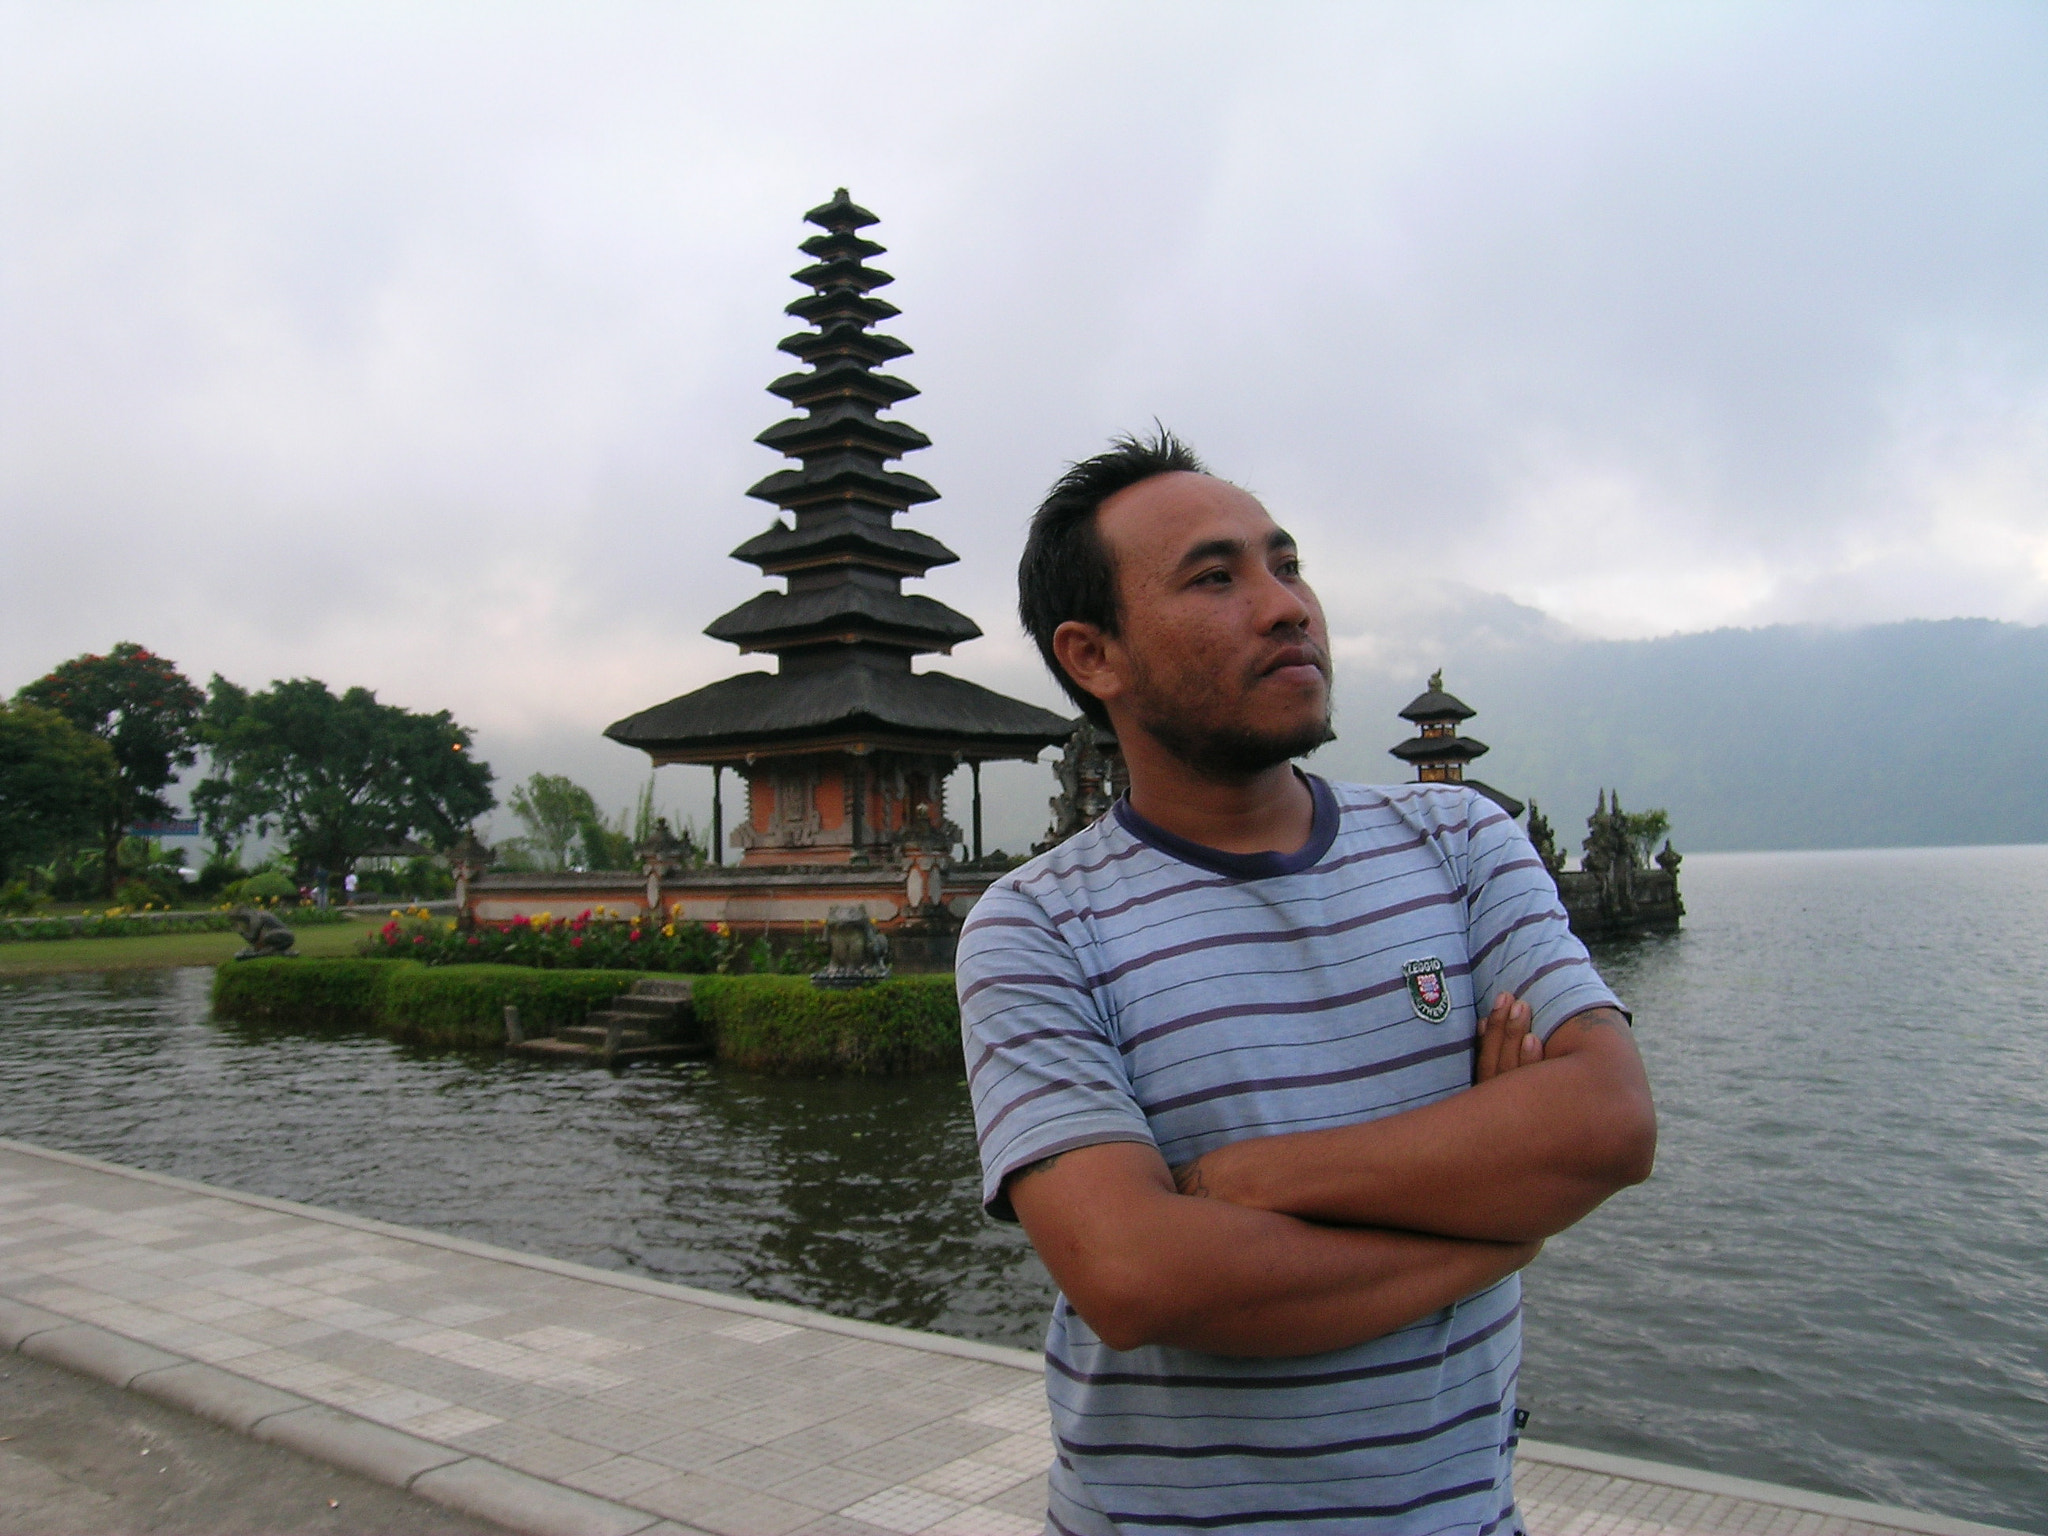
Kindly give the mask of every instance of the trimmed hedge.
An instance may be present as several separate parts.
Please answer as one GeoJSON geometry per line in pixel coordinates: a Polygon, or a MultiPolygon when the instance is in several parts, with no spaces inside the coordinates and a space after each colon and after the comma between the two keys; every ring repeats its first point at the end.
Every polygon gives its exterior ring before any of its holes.
{"type": "Polygon", "coordinates": [[[765,1073],[873,1075],[936,1071],[961,1072],[963,1064],[959,1014],[953,975],[908,976],[848,990],[821,990],[800,976],[704,976],[692,988],[696,1015],[715,1040],[717,1059],[745,1069],[765,1073]]]}
{"type": "Polygon", "coordinates": [[[372,963],[347,959],[277,958],[224,963],[216,968],[212,991],[213,1011],[221,1017],[253,1022],[335,1027],[371,1027],[375,1022],[377,997],[383,986],[381,974],[372,963]]]}
{"type": "Polygon", "coordinates": [[[449,1047],[484,1047],[503,1044],[503,1008],[510,1003],[520,1007],[523,1027],[537,1035],[582,1022],[588,1012],[631,988],[638,974],[612,971],[545,971],[524,967],[482,965],[435,969],[409,961],[347,959],[268,959],[224,964],[214,973],[213,1008],[220,1017],[266,1023],[369,1028],[394,1038],[449,1047]]]}
{"type": "MultiPolygon", "coordinates": [[[[498,965],[428,966],[405,959],[265,959],[221,965],[214,975],[213,1008],[223,1018],[283,1025],[368,1028],[395,1038],[448,1047],[493,1047],[503,1042],[503,1008],[515,1003],[530,1035],[581,1023],[589,1011],[628,990],[644,972],[547,969],[498,965]]],[[[693,978],[693,1009],[721,1061],[749,1071],[791,1075],[873,1075],[962,1070],[959,1016],[952,975],[913,975],[846,991],[817,989],[803,976],[709,976],[693,978]]]]}
{"type": "MultiPolygon", "coordinates": [[[[0,918],[0,942],[38,942],[56,939],[138,937],[168,933],[233,931],[232,912],[222,909],[144,913],[116,909],[104,913],[20,918],[0,918]]],[[[340,910],[292,907],[271,909],[290,927],[317,926],[347,922],[352,920],[340,910]]]]}

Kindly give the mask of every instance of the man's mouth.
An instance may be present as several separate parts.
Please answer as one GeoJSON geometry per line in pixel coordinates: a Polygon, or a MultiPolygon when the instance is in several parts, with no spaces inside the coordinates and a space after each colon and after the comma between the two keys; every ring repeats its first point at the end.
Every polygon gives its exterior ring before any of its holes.
{"type": "Polygon", "coordinates": [[[1305,683],[1314,679],[1328,680],[1328,665],[1319,648],[1306,643],[1282,647],[1259,668],[1259,675],[1285,682],[1305,683]]]}

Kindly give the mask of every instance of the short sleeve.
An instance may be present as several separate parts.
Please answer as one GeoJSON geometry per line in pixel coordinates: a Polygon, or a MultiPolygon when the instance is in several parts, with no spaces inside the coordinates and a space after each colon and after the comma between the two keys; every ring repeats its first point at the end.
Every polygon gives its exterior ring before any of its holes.
{"type": "Polygon", "coordinates": [[[1559,1024],[1591,1007],[1621,1008],[1617,998],[1597,973],[1582,942],[1571,931],[1552,876],[1522,830],[1496,806],[1473,793],[1470,798],[1466,880],[1474,1000],[1482,1019],[1494,996],[1507,991],[1531,1006],[1533,1032],[1546,1039],[1559,1024]]]}
{"type": "Polygon", "coordinates": [[[1016,1220],[1002,1185],[1011,1174],[1032,1162],[1083,1146],[1112,1142],[1156,1143],[1133,1091],[1121,1054],[1104,1026],[1077,952],[1034,899],[1015,888],[998,883],[985,894],[962,931],[956,965],[966,1069],[976,1122],[985,1209],[999,1220],[1016,1220]]]}

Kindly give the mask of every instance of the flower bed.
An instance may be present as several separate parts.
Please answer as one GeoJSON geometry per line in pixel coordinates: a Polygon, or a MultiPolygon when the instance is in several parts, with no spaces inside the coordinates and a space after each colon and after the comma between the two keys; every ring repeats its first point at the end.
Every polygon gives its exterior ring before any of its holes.
{"type": "Polygon", "coordinates": [[[429,966],[496,964],[560,970],[596,969],[714,974],[782,973],[803,975],[823,967],[828,958],[822,939],[777,951],[763,937],[746,942],[725,923],[658,922],[639,914],[615,914],[600,906],[563,920],[547,914],[463,930],[454,919],[437,919],[419,907],[393,911],[390,920],[358,946],[358,953],[369,958],[412,959],[429,966]]]}

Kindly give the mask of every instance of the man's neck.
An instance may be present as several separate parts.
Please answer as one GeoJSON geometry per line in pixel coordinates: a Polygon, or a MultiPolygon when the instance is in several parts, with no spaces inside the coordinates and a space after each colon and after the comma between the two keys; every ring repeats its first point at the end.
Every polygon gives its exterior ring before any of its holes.
{"type": "Polygon", "coordinates": [[[1294,852],[1306,845],[1314,832],[1314,797],[1291,763],[1277,764],[1241,779],[1218,780],[1194,770],[1140,731],[1118,735],[1130,778],[1130,807],[1148,822],[1200,846],[1227,853],[1294,852]]]}

